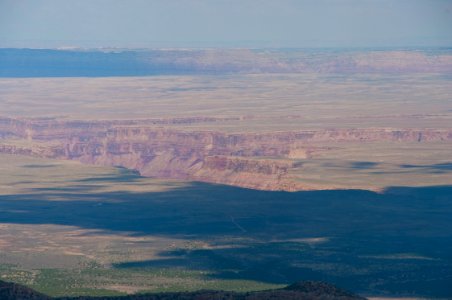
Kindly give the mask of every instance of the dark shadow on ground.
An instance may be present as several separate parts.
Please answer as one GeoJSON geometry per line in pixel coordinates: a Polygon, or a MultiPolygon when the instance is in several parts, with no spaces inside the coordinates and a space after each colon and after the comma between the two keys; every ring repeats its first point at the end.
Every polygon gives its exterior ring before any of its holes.
{"type": "Polygon", "coordinates": [[[350,167],[353,169],[372,169],[378,166],[381,163],[376,162],[366,161],[355,161],[357,162],[352,162],[350,163],[350,167]]]}
{"type": "Polygon", "coordinates": [[[90,182],[88,183],[105,182],[115,182],[119,183],[122,182],[126,183],[125,182],[129,183],[138,181],[142,179],[141,175],[138,171],[134,170],[127,169],[123,167],[116,167],[117,173],[118,174],[112,174],[109,176],[93,177],[80,179],[76,181],[82,183],[90,182]]]}
{"type": "Polygon", "coordinates": [[[24,165],[21,167],[28,168],[34,168],[38,169],[47,168],[53,168],[57,166],[53,164],[26,164],[28,165],[24,165]]]}
{"type": "Polygon", "coordinates": [[[431,165],[419,165],[405,164],[398,166],[404,169],[413,169],[417,172],[422,171],[426,173],[428,173],[439,174],[452,172],[452,162],[448,162],[444,163],[440,163],[431,165]]]}
{"type": "Polygon", "coordinates": [[[234,187],[195,182],[185,186],[161,192],[138,193],[128,192],[100,192],[93,189],[88,190],[78,182],[67,189],[39,189],[30,194],[0,195],[0,223],[72,225],[84,228],[139,235],[157,235],[177,238],[198,239],[220,243],[216,249],[181,249],[161,253],[161,259],[152,261],[129,262],[116,265],[117,268],[177,267],[208,270],[213,278],[249,279],[278,283],[287,283],[302,279],[325,280],[360,293],[382,293],[437,297],[451,297],[452,266],[452,186],[413,188],[399,187],[389,188],[382,193],[359,190],[306,191],[293,193],[259,191],[234,187]]]}

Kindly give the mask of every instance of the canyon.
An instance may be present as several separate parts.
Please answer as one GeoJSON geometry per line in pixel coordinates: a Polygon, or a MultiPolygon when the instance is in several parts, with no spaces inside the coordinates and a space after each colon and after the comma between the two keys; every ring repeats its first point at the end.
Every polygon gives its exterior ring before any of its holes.
{"type": "Polygon", "coordinates": [[[386,297],[450,298],[452,240],[451,235],[452,130],[451,49],[292,49],[123,50],[119,49],[0,49],[0,279],[25,285],[53,298],[89,295],[107,296],[167,291],[221,290],[250,291],[279,289],[298,280],[325,280],[366,296],[386,297]]]}
{"type": "Polygon", "coordinates": [[[332,148],[351,143],[371,143],[380,142],[403,143],[446,143],[452,141],[452,129],[354,128],[346,128],[288,131],[231,133],[162,127],[161,124],[176,124],[180,125],[204,122],[216,122],[216,118],[198,117],[163,119],[91,121],[72,120],[0,118],[0,153],[27,155],[45,158],[76,160],[83,163],[107,166],[120,166],[138,171],[141,175],[149,177],[181,179],[224,184],[257,189],[293,191],[311,189],[308,185],[295,179],[291,174],[291,170],[298,168],[305,162],[315,158],[318,153],[327,152],[332,148]]]}
{"type": "MultiPolygon", "coordinates": [[[[445,185],[451,183],[452,175],[446,168],[452,160],[450,155],[452,114],[450,80],[448,68],[449,51],[438,51],[431,53],[427,51],[385,52],[326,52],[312,53],[275,51],[262,56],[287,61],[299,58],[317,69],[290,73],[282,70],[256,72],[242,67],[243,72],[228,74],[217,58],[221,52],[206,52],[198,56],[193,52],[165,52],[164,56],[153,53],[155,59],[174,59],[174,66],[183,64],[176,57],[191,57],[196,75],[163,75],[134,77],[108,77],[0,78],[0,149],[2,153],[78,161],[84,164],[125,167],[147,177],[190,180],[266,190],[365,189],[379,191],[391,186],[445,185]],[[328,65],[343,65],[350,65],[351,74],[340,68],[339,73],[319,70],[328,65]],[[213,75],[198,72],[212,54],[215,64],[208,66],[217,72],[213,75]],[[347,57],[367,66],[380,66],[376,68],[358,69],[356,63],[345,63],[347,57]]],[[[138,58],[150,54],[121,52],[117,58],[127,54],[138,58]]],[[[245,53],[230,50],[234,57],[247,57],[245,53]]],[[[91,57],[91,52],[81,52],[73,57],[91,57]]],[[[58,50],[54,59],[70,53],[58,50]]],[[[239,62],[226,56],[224,61],[239,62]]],[[[113,53],[95,52],[101,56],[113,53]]],[[[273,62],[275,68],[282,65],[273,62]]]]}

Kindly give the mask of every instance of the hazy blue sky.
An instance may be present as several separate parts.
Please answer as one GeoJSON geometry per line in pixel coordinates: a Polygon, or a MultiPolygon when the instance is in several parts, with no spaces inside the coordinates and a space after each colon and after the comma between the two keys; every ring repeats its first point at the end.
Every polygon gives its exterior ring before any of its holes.
{"type": "Polygon", "coordinates": [[[66,46],[85,47],[255,47],[265,46],[276,47],[332,47],[439,46],[452,46],[452,0],[0,0],[0,47],[16,46],[23,47],[62,47],[66,46]]]}

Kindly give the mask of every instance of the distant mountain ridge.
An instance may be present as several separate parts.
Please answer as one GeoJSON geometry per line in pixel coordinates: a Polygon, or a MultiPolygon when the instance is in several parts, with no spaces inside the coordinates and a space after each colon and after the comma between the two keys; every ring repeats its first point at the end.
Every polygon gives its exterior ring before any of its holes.
{"type": "Polygon", "coordinates": [[[263,49],[211,49],[197,50],[179,49],[143,50],[120,50],[116,51],[72,49],[68,50],[48,49],[26,49],[0,48],[0,77],[95,77],[204,74],[259,73],[408,73],[443,73],[450,74],[452,70],[452,50],[448,49],[412,50],[337,50],[327,49],[312,50],[294,49],[287,50],[263,49]]]}
{"type": "Polygon", "coordinates": [[[92,297],[88,296],[74,297],[51,298],[19,284],[0,281],[0,299],[5,300],[49,300],[53,299],[58,300],[89,300],[93,299],[104,300],[268,300],[273,299],[300,300],[360,300],[365,300],[365,298],[358,296],[329,284],[321,282],[307,281],[298,282],[281,289],[242,293],[238,292],[216,291],[204,291],[186,292],[164,293],[134,295],[114,297],[92,297]]]}

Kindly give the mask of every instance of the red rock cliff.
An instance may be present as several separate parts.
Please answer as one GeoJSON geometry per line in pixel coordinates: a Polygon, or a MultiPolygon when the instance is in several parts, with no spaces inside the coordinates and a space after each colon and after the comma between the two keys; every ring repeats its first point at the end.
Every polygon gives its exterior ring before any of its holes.
{"type": "MultiPolygon", "coordinates": [[[[3,118],[0,121],[0,152],[14,154],[30,155],[51,158],[79,160],[84,163],[112,166],[121,166],[137,170],[144,176],[187,179],[229,184],[247,187],[274,190],[294,190],[304,188],[298,184],[293,184],[287,175],[290,169],[296,165],[295,159],[308,158],[316,148],[312,144],[317,142],[378,141],[394,141],[425,142],[445,140],[452,140],[452,130],[421,129],[389,129],[381,128],[359,129],[333,129],[313,131],[280,132],[266,133],[242,133],[232,134],[210,131],[188,131],[159,128],[154,125],[160,122],[174,122],[174,120],[108,121],[60,121],[51,119],[23,120],[3,118]]],[[[190,122],[194,120],[177,119],[177,122],[190,122]]]]}

